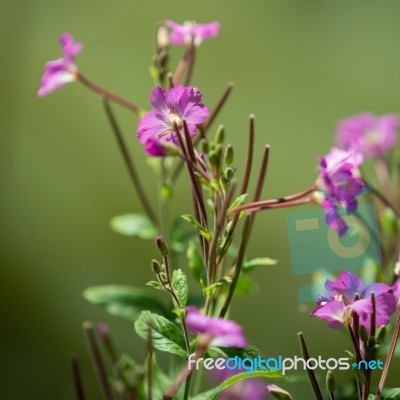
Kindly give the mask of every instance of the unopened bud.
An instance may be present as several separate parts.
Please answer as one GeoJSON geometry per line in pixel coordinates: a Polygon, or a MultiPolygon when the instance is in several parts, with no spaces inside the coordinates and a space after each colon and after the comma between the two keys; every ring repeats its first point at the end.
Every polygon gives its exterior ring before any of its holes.
{"type": "Polygon", "coordinates": [[[156,245],[158,249],[163,257],[168,255],[169,251],[164,239],[163,236],[160,235],[156,237],[156,245]]]}
{"type": "Polygon", "coordinates": [[[226,165],[228,165],[228,166],[232,164],[234,156],[233,146],[230,144],[228,144],[225,150],[224,160],[226,165]]]}
{"type": "Polygon", "coordinates": [[[215,137],[215,143],[220,144],[222,144],[224,142],[225,134],[224,127],[221,125],[220,125],[217,130],[215,137]]]}
{"type": "Polygon", "coordinates": [[[158,48],[162,49],[166,48],[170,45],[169,34],[169,33],[166,27],[162,26],[160,26],[157,30],[157,44],[158,48]]]}
{"type": "Polygon", "coordinates": [[[363,342],[367,342],[369,339],[369,335],[368,331],[365,326],[362,325],[360,328],[360,336],[363,342]]]}
{"type": "Polygon", "coordinates": [[[151,262],[151,267],[153,272],[158,275],[162,270],[161,264],[156,260],[154,258],[151,262]]]}
{"type": "Polygon", "coordinates": [[[378,329],[376,336],[376,341],[377,343],[381,343],[385,340],[387,331],[386,328],[386,326],[382,326],[382,327],[378,329]]]}
{"type": "Polygon", "coordinates": [[[224,172],[224,176],[225,180],[229,182],[233,177],[235,172],[233,168],[229,167],[227,167],[224,172]]]}
{"type": "Polygon", "coordinates": [[[332,371],[330,370],[328,370],[326,377],[326,384],[327,390],[331,393],[333,393],[336,389],[336,382],[332,371]]]}
{"type": "Polygon", "coordinates": [[[202,153],[207,154],[208,154],[210,149],[209,142],[208,143],[207,139],[202,139],[200,142],[200,148],[202,153]]]}
{"type": "Polygon", "coordinates": [[[282,400],[293,400],[292,396],[286,391],[279,387],[273,384],[265,386],[267,390],[275,399],[282,400]]]}
{"type": "Polygon", "coordinates": [[[215,146],[215,149],[210,151],[209,158],[211,163],[215,166],[219,166],[222,154],[222,146],[221,144],[217,144],[219,145],[215,146]]]}

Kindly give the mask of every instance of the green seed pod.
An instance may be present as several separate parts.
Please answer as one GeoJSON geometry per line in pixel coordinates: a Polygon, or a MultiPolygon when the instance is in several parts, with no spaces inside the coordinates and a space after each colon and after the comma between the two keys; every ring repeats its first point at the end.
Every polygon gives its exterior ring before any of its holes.
{"type": "Polygon", "coordinates": [[[219,144],[217,145],[216,145],[214,150],[210,150],[209,157],[210,161],[214,166],[219,167],[222,155],[222,146],[223,145],[219,144]]]}
{"type": "Polygon", "coordinates": [[[207,139],[202,139],[200,142],[200,148],[202,153],[207,154],[208,154],[210,150],[209,141],[208,143],[207,139]]]}
{"type": "Polygon", "coordinates": [[[229,182],[233,177],[235,173],[234,169],[230,167],[227,167],[224,172],[224,176],[225,180],[229,182]]]}
{"type": "Polygon", "coordinates": [[[331,393],[333,393],[336,389],[336,384],[334,376],[332,371],[330,370],[328,370],[326,377],[326,384],[327,390],[331,393]]]}

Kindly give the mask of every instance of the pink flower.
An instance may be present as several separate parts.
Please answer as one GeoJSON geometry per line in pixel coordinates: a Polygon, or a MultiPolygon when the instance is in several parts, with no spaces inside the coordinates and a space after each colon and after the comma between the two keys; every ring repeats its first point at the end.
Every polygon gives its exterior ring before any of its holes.
{"type": "Polygon", "coordinates": [[[200,334],[206,338],[206,340],[210,340],[209,345],[217,347],[226,347],[230,346],[243,348],[248,346],[247,340],[245,338],[241,326],[234,321],[221,318],[215,318],[202,315],[196,307],[187,306],[186,323],[190,331],[194,333],[200,334]]]}
{"type": "Polygon", "coordinates": [[[145,114],[140,120],[137,131],[137,136],[140,143],[144,145],[147,153],[152,156],[165,156],[167,153],[162,144],[169,144],[180,145],[175,128],[179,129],[183,127],[183,120],[185,120],[191,137],[194,137],[196,133],[196,126],[204,121],[209,113],[208,107],[201,103],[202,95],[200,91],[195,87],[178,85],[167,91],[163,88],[159,86],[153,89],[150,99],[153,109],[145,114]]]}
{"type": "Polygon", "coordinates": [[[38,96],[42,97],[53,91],[62,87],[67,83],[77,80],[79,70],[75,63],[75,57],[82,49],[82,43],[75,43],[72,35],[68,33],[65,33],[60,36],[59,42],[63,49],[63,58],[47,62],[45,66],[45,72],[42,78],[40,88],[38,92],[38,96]]]}
{"type": "Polygon", "coordinates": [[[199,24],[187,21],[183,24],[179,24],[175,22],[170,20],[166,20],[165,23],[166,26],[172,29],[170,36],[171,43],[178,46],[191,43],[193,41],[194,45],[199,46],[205,39],[218,36],[220,27],[220,23],[217,21],[205,24],[199,24]]]}
{"type": "Polygon", "coordinates": [[[396,144],[397,140],[397,129],[400,124],[400,114],[389,114],[378,117],[371,113],[363,113],[340,121],[336,135],[336,141],[339,147],[347,150],[352,149],[368,157],[372,158],[382,156],[396,144]]]}
{"type": "Polygon", "coordinates": [[[339,235],[344,235],[347,230],[347,225],[339,213],[338,207],[343,206],[348,214],[356,211],[358,204],[356,197],[362,193],[364,186],[362,179],[358,175],[358,169],[363,161],[363,156],[359,153],[352,151],[346,151],[336,148],[332,148],[330,152],[325,156],[319,158],[320,164],[320,169],[318,186],[324,195],[322,206],[326,213],[326,221],[331,228],[338,231],[339,235]]]}

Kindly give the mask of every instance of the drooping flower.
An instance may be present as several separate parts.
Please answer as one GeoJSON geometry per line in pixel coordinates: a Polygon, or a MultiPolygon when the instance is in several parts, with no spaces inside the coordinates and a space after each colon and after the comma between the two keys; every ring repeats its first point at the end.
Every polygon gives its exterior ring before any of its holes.
{"type": "MultiPolygon", "coordinates": [[[[221,392],[218,397],[219,400],[266,400],[268,397],[268,393],[265,389],[265,384],[263,380],[258,378],[250,378],[238,382],[230,386],[226,389],[221,392]]],[[[244,371],[236,369],[232,370],[227,368],[221,370],[217,369],[213,370],[213,377],[216,383],[219,384],[223,382],[227,379],[239,373],[244,371]]]]}
{"type": "Polygon", "coordinates": [[[150,99],[153,108],[140,119],[137,131],[137,135],[139,142],[145,145],[146,152],[150,155],[155,156],[166,156],[166,151],[163,144],[168,144],[179,145],[176,128],[181,129],[185,120],[191,137],[194,137],[196,133],[196,126],[204,121],[209,113],[208,107],[201,103],[202,95],[200,91],[195,87],[191,86],[186,87],[178,84],[167,92],[164,88],[158,86],[153,89],[150,99]]]}
{"type": "Polygon", "coordinates": [[[320,165],[319,168],[319,178],[317,183],[318,189],[323,192],[324,199],[322,202],[322,206],[326,214],[326,221],[331,228],[338,231],[339,235],[344,235],[347,230],[347,226],[339,212],[339,207],[343,207],[348,214],[356,211],[358,204],[356,197],[362,193],[364,187],[364,183],[358,174],[358,169],[363,161],[363,156],[359,153],[352,151],[346,151],[336,148],[332,148],[326,156],[319,158],[320,165]]]}
{"type": "Polygon", "coordinates": [[[284,400],[293,400],[292,396],[288,392],[274,384],[269,384],[271,385],[267,385],[266,389],[275,399],[284,400]]]}
{"type": "Polygon", "coordinates": [[[362,154],[366,157],[372,158],[382,156],[396,144],[397,140],[397,129],[400,125],[400,114],[388,114],[379,117],[371,113],[363,113],[341,121],[339,123],[336,135],[336,142],[339,147],[348,150],[354,150],[362,154]]]}
{"type": "Polygon", "coordinates": [[[368,329],[370,328],[371,315],[373,311],[371,296],[374,292],[376,307],[376,316],[375,314],[376,328],[385,325],[389,322],[390,316],[396,311],[396,300],[393,294],[390,286],[382,283],[377,283],[367,286],[363,282],[357,275],[344,270],[336,280],[326,280],[325,287],[329,296],[320,295],[317,301],[317,308],[310,315],[325,320],[329,327],[334,328],[339,328],[345,325],[350,325],[353,310],[360,317],[360,323],[368,329]]]}
{"type": "Polygon", "coordinates": [[[59,37],[60,44],[63,49],[63,57],[59,59],[47,62],[45,66],[45,72],[42,78],[40,88],[38,92],[38,96],[42,97],[53,91],[62,87],[68,82],[72,82],[78,79],[78,68],[75,62],[76,55],[79,54],[82,49],[82,44],[78,42],[74,42],[73,36],[68,33],[64,33],[59,37]]]}
{"type": "Polygon", "coordinates": [[[220,318],[209,317],[201,314],[197,308],[192,306],[187,307],[186,322],[188,329],[192,332],[202,335],[209,346],[220,347],[226,347],[230,346],[243,348],[248,346],[248,343],[244,336],[243,331],[240,325],[233,321],[220,318]]]}
{"type": "Polygon", "coordinates": [[[183,45],[187,45],[193,41],[194,45],[197,46],[201,44],[205,39],[218,36],[220,27],[220,23],[218,21],[214,21],[210,23],[202,24],[204,23],[196,23],[189,21],[184,22],[184,24],[179,24],[175,22],[170,20],[166,20],[165,25],[171,29],[170,39],[171,43],[178,46],[183,45]]]}

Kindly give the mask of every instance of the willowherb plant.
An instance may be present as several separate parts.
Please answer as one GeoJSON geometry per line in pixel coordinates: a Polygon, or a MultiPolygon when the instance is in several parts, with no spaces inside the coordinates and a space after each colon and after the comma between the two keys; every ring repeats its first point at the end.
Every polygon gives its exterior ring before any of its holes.
{"type": "MultiPolygon", "coordinates": [[[[204,24],[165,22],[157,26],[155,54],[150,69],[155,85],[150,96],[151,109],[146,111],[134,103],[99,86],[82,74],[75,60],[82,47],[70,34],[62,34],[59,40],[64,52],[62,58],[47,63],[38,95],[43,96],[71,82],[79,82],[101,96],[104,109],[145,214],[130,214],[114,217],[111,227],[120,233],[154,240],[160,256],[150,262],[154,277],[147,289],[114,285],[88,288],[84,294],[86,299],[103,307],[112,314],[135,321],[135,331],[146,342],[147,358],[140,364],[126,354],[118,354],[106,324],[84,323],[84,331],[104,399],[241,399],[252,400],[268,398],[292,399],[292,395],[271,381],[287,379],[279,368],[225,368],[217,362],[213,388],[203,391],[202,371],[190,367],[203,359],[207,370],[207,359],[262,359],[259,350],[249,344],[240,325],[226,318],[236,292],[246,290],[248,275],[254,268],[277,263],[268,257],[248,259],[246,253],[257,211],[314,204],[324,210],[327,224],[340,236],[345,236],[349,230],[345,215],[357,213],[359,199],[367,196],[376,199],[381,228],[383,261],[374,271],[373,281],[368,286],[354,273],[344,270],[338,278],[326,282],[327,293],[319,296],[316,308],[311,315],[325,320],[330,328],[346,328],[350,336],[349,358],[356,364],[363,366],[378,359],[380,353],[386,355],[383,371],[375,388],[371,368],[363,367],[353,374],[348,391],[337,387],[332,370],[326,373],[326,390],[321,386],[320,377],[308,366],[307,372],[315,399],[324,399],[323,391],[332,399],[380,399],[384,390],[389,368],[394,355],[400,328],[399,300],[400,290],[398,254],[399,222],[398,160],[393,148],[396,144],[400,116],[363,114],[339,122],[336,146],[319,159],[319,174],[309,187],[297,193],[274,199],[261,199],[268,166],[270,147],[265,144],[254,190],[249,188],[250,176],[254,169],[255,116],[249,115],[248,142],[241,180],[236,177],[233,146],[229,144],[223,126],[219,126],[212,138],[209,132],[234,87],[230,82],[214,107],[209,107],[202,102],[202,92],[191,83],[198,46],[206,39],[218,36],[220,26],[218,22],[204,24]],[[161,213],[157,213],[145,190],[111,106],[112,102],[129,109],[138,117],[137,139],[151,159],[161,181],[159,200],[161,213]],[[169,205],[174,183],[184,169],[186,173],[193,209],[192,214],[179,216],[171,223],[169,205]],[[379,188],[369,184],[360,170],[365,158],[371,158],[376,166],[379,188]],[[167,375],[156,362],[155,350],[171,353],[176,367],[167,375]],[[184,53],[175,70],[170,69],[169,49],[171,45],[184,46],[184,53]],[[189,271],[201,290],[201,296],[194,296],[186,278],[189,271]],[[391,316],[398,313],[389,346],[385,341],[385,332],[389,331],[391,316]],[[163,291],[168,303],[158,300],[151,290],[163,291]],[[106,364],[103,359],[104,352],[110,360],[106,364]]],[[[71,360],[76,396],[80,400],[86,399],[77,357],[72,356],[71,360]]],[[[298,333],[304,361],[310,361],[310,356],[303,334],[298,333]]],[[[400,399],[400,389],[386,389],[386,399],[400,399]]]]}

